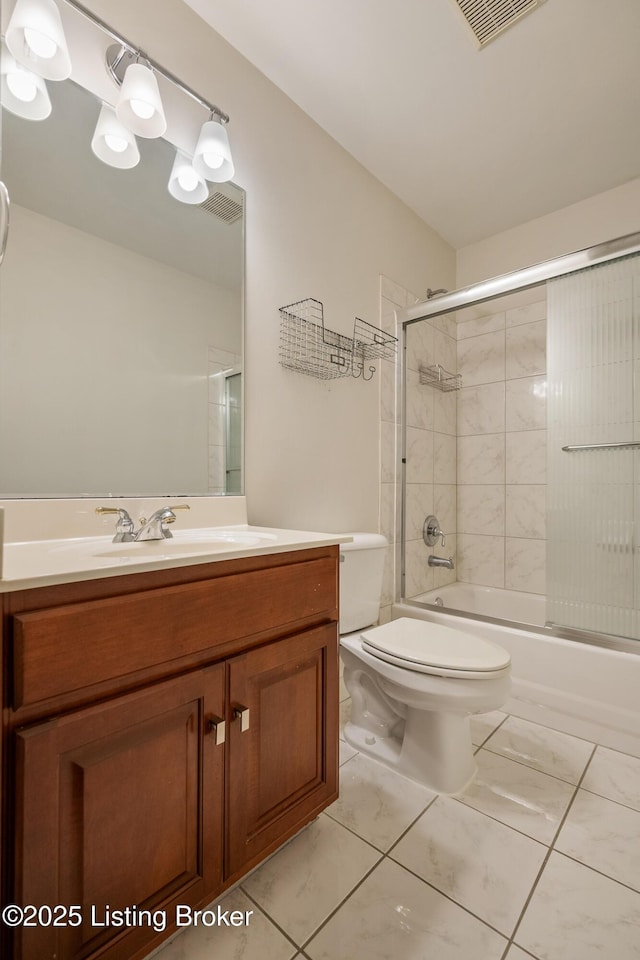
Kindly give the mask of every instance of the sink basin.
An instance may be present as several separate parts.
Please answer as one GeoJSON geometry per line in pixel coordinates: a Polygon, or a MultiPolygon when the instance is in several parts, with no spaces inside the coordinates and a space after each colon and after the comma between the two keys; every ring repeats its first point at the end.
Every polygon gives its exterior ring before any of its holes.
{"type": "Polygon", "coordinates": [[[151,559],[155,557],[162,558],[214,553],[227,550],[232,546],[253,547],[275,540],[276,536],[250,532],[201,530],[203,531],[183,531],[170,539],[139,541],[109,544],[99,551],[91,554],[96,557],[120,557],[134,559],[138,558],[151,559]]]}
{"type": "Polygon", "coordinates": [[[277,541],[277,536],[270,533],[239,529],[200,528],[175,531],[172,538],[154,540],[113,543],[104,538],[80,539],[60,543],[50,549],[52,553],[76,555],[103,559],[122,560],[136,560],[167,559],[172,557],[213,554],[231,550],[235,547],[248,548],[264,545],[277,541]]]}

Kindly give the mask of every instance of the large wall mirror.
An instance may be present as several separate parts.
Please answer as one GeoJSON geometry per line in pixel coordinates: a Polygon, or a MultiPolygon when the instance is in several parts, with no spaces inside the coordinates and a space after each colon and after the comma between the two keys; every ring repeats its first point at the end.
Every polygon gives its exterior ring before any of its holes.
{"type": "Polygon", "coordinates": [[[233,184],[210,184],[210,198],[202,205],[179,204],[166,189],[176,150],[164,139],[138,141],[142,161],[132,170],[119,170],[101,163],[89,149],[101,103],[86,89],[70,80],[48,84],[53,110],[45,121],[30,122],[3,111],[1,171],[11,197],[11,224],[6,256],[0,274],[0,497],[238,494],[242,492],[242,358],[244,243],[244,193],[233,184]]]}

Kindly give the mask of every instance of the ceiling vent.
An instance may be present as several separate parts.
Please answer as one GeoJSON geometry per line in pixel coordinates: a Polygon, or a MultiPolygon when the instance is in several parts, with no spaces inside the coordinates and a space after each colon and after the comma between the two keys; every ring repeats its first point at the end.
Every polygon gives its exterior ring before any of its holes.
{"type": "Polygon", "coordinates": [[[524,16],[542,5],[545,0],[453,0],[456,7],[461,11],[464,18],[471,29],[480,47],[483,47],[513,25],[524,16]]]}
{"type": "Polygon", "coordinates": [[[216,185],[216,186],[207,199],[200,206],[203,210],[228,224],[232,224],[241,219],[243,215],[243,194],[230,184],[216,185]]]}

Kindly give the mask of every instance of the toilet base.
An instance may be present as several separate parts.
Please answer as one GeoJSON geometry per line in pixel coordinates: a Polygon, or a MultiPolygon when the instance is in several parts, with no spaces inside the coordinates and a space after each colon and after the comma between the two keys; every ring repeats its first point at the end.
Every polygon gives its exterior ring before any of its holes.
{"type": "Polygon", "coordinates": [[[451,795],[461,793],[473,780],[477,771],[471,740],[469,717],[463,714],[434,712],[414,709],[409,709],[404,723],[400,729],[400,735],[385,736],[352,722],[346,724],[344,732],[345,739],[353,748],[438,793],[451,795]]]}

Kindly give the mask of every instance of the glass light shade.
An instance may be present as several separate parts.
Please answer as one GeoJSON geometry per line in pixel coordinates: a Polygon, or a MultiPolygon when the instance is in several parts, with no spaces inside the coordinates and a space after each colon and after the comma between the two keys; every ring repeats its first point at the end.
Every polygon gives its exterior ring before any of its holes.
{"type": "Polygon", "coordinates": [[[91,143],[92,150],[97,157],[108,165],[121,169],[130,169],[138,164],[140,156],[134,135],[120,123],[113,109],[105,103],[102,107],[91,143]]]}
{"type": "Polygon", "coordinates": [[[17,0],[6,31],[6,45],[17,61],[43,78],[54,80],[64,80],[71,75],[71,62],[58,8],[53,0],[17,0]]]}
{"type": "Polygon", "coordinates": [[[218,120],[209,120],[203,124],[195,150],[193,164],[194,169],[206,180],[214,182],[226,182],[233,177],[234,169],[227,132],[224,126],[218,120]]]}
{"type": "Polygon", "coordinates": [[[0,57],[0,98],[3,106],[12,113],[25,119],[37,121],[46,119],[51,113],[52,108],[45,82],[41,77],[20,65],[8,51],[3,48],[0,57]]]}
{"type": "Polygon", "coordinates": [[[171,172],[168,185],[168,190],[173,197],[183,203],[198,204],[206,200],[209,192],[204,180],[194,169],[191,158],[178,150],[171,172]]]}
{"type": "Polygon", "coordinates": [[[162,136],[166,130],[167,124],[155,75],[150,68],[141,63],[133,63],[127,68],[116,106],[116,114],[121,123],[133,133],[146,138],[154,138],[162,136]]]}

